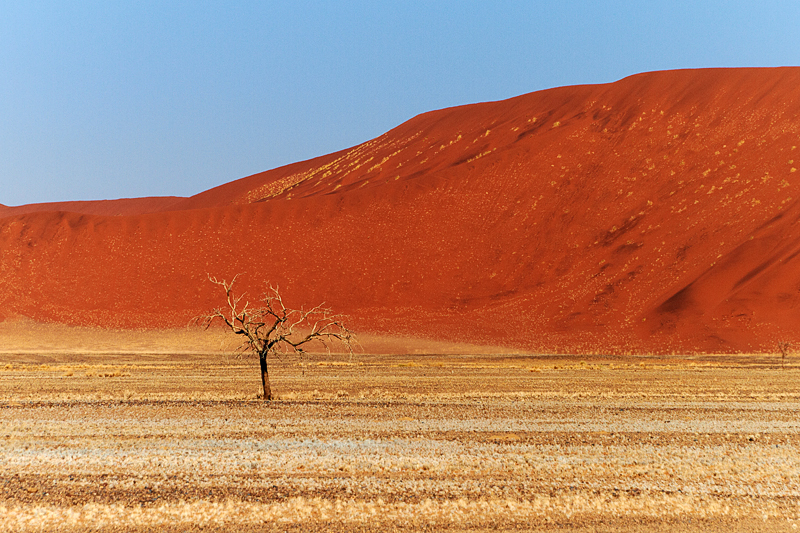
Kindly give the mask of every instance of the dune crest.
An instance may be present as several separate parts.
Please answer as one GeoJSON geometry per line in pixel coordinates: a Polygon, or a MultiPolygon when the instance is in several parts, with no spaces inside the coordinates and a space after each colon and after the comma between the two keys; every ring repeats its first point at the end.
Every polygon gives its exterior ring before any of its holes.
{"type": "Polygon", "coordinates": [[[65,211],[86,214],[92,214],[110,216],[117,216],[136,215],[161,211],[168,209],[177,202],[184,199],[180,197],[147,197],[145,198],[128,198],[113,200],[87,201],[73,201],[32,204],[17,206],[6,206],[0,203],[0,218],[36,212],[53,211],[65,211]]]}
{"type": "Polygon", "coordinates": [[[778,339],[800,341],[800,179],[800,68],[691,70],[644,73],[611,84],[556,88],[501,101],[445,109],[420,115],[375,139],[346,150],[250,176],[185,199],[164,199],[114,217],[89,205],[75,210],[0,208],[0,314],[75,324],[120,327],[177,327],[220,302],[206,273],[228,278],[243,271],[242,287],[255,296],[266,279],[280,285],[288,302],[299,306],[322,302],[350,316],[355,330],[511,346],[551,352],[725,352],[775,350],[778,339]]]}

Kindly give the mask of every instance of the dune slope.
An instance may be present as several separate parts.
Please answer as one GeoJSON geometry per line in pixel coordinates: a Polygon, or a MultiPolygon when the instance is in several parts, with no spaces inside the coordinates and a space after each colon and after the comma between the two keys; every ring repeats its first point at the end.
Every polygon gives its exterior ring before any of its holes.
{"type": "Polygon", "coordinates": [[[267,279],[280,285],[288,302],[302,306],[322,301],[351,317],[356,330],[519,346],[534,350],[573,352],[774,351],[778,339],[800,341],[800,179],[800,68],[720,69],[643,73],[611,84],[557,88],[503,100],[424,113],[373,140],[347,150],[247,177],[186,199],[164,202],[155,212],[109,216],[87,212],[43,211],[6,215],[0,222],[0,313],[69,323],[127,327],[179,326],[221,301],[206,274],[229,278],[241,271],[240,286],[255,297],[267,279]]]}

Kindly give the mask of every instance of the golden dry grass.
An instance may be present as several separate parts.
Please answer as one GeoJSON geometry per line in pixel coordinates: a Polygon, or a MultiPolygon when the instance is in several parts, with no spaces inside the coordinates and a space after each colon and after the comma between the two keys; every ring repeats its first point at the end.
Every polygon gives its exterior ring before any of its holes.
{"type": "Polygon", "coordinates": [[[798,365],[792,359],[784,369],[778,356],[724,356],[655,358],[583,356],[530,356],[519,354],[375,355],[287,358],[272,365],[273,387],[280,399],[270,404],[257,400],[259,382],[254,361],[227,357],[218,350],[228,340],[214,332],[194,338],[188,332],[103,332],[24,323],[1,328],[0,401],[0,518],[8,531],[206,531],[411,530],[710,531],[737,530],[794,531],[800,519],[800,394],[798,365]]]}

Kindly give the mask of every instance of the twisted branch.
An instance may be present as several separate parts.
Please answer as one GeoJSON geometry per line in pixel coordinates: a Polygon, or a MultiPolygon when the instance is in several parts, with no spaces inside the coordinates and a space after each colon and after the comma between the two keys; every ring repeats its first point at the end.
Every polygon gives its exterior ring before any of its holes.
{"type": "Polygon", "coordinates": [[[260,306],[254,308],[246,298],[246,292],[239,295],[234,294],[233,287],[239,275],[238,274],[229,282],[209,275],[209,281],[222,287],[226,294],[227,308],[215,308],[211,314],[197,318],[197,322],[206,329],[219,319],[236,334],[247,338],[238,349],[243,352],[251,352],[260,356],[279,355],[290,352],[306,353],[306,345],[313,342],[319,342],[330,353],[330,342],[335,341],[344,345],[352,355],[355,339],[354,334],[346,326],[344,316],[336,314],[322,303],[307,310],[286,308],[277,286],[267,284],[267,290],[262,297],[260,306]]]}

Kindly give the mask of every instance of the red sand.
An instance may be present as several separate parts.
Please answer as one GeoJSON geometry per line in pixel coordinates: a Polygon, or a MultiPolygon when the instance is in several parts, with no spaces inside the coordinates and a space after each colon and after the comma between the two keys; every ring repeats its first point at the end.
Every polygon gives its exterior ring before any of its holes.
{"type": "Polygon", "coordinates": [[[65,211],[77,213],[113,216],[135,215],[161,211],[168,209],[178,202],[186,199],[179,197],[149,197],[141,198],[93,201],[74,201],[33,204],[11,207],[0,204],[0,218],[29,213],[45,211],[65,211]]]}
{"type": "Polygon", "coordinates": [[[534,350],[568,352],[775,351],[778,340],[800,341],[800,173],[800,68],[691,70],[639,74],[612,84],[558,88],[500,101],[425,113],[375,139],[351,149],[244,178],[189,198],[142,206],[121,216],[101,216],[84,207],[81,214],[41,210],[24,214],[0,212],[0,315],[117,327],[160,327],[181,325],[222,301],[206,275],[228,278],[243,271],[242,288],[257,296],[265,279],[279,284],[289,304],[304,305],[323,302],[350,316],[356,330],[482,343],[509,344],[534,350]]]}

